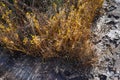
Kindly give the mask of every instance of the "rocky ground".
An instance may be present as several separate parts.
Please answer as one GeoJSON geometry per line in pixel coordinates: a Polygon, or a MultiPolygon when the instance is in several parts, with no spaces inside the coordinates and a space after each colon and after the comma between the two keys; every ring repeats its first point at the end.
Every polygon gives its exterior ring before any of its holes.
{"type": "Polygon", "coordinates": [[[93,28],[94,34],[94,39],[93,41],[95,44],[96,51],[99,57],[99,61],[97,67],[95,65],[94,71],[92,73],[94,78],[90,79],[93,80],[120,80],[120,0],[106,0],[103,5],[103,9],[105,10],[105,13],[101,16],[100,17],[97,21],[93,28]]]}
{"type": "Polygon", "coordinates": [[[91,69],[90,67],[86,69],[85,70],[82,66],[79,70],[78,68],[75,69],[74,65],[79,64],[77,63],[72,64],[68,62],[65,61],[67,60],[52,59],[45,62],[39,58],[35,57],[27,56],[22,54],[12,55],[8,54],[10,53],[2,53],[2,49],[1,48],[0,59],[0,80],[120,80],[120,0],[106,0],[103,5],[103,14],[100,15],[96,20],[95,24],[93,25],[92,32],[94,33],[93,37],[93,42],[95,45],[96,54],[98,55],[98,63],[91,69]]]}

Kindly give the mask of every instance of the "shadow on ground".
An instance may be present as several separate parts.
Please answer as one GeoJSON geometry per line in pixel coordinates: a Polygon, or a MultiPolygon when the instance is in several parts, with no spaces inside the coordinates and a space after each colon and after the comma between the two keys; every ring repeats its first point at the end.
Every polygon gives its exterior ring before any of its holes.
{"type": "Polygon", "coordinates": [[[5,53],[4,51],[4,53],[0,52],[0,80],[88,80],[88,75],[90,75],[89,73],[91,68],[83,69],[85,68],[81,66],[80,68],[75,67],[76,64],[79,64],[77,63],[71,63],[71,62],[66,60],[56,59],[56,58],[45,61],[44,61],[39,57],[35,57],[29,56],[19,53],[14,54],[14,55],[9,53],[5,53]]]}

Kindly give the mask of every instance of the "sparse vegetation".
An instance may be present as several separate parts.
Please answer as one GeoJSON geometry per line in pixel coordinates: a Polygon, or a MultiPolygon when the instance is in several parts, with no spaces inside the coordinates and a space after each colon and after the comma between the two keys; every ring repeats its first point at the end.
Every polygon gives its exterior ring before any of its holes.
{"type": "MultiPolygon", "coordinates": [[[[46,8],[45,11],[40,11],[38,7],[30,6],[23,2],[25,4],[21,6],[19,0],[14,0],[12,5],[11,3],[10,3],[6,0],[1,0],[0,3],[0,44],[4,46],[6,48],[14,52],[15,51],[20,51],[20,52],[35,56],[40,56],[44,58],[55,57],[60,57],[65,58],[76,59],[81,61],[86,64],[91,63],[93,60],[95,55],[93,50],[92,49],[92,44],[90,40],[91,31],[90,30],[91,25],[94,18],[96,14],[96,11],[102,6],[103,0],[64,0],[66,1],[58,0],[52,1],[49,5],[43,6],[46,8]]],[[[38,0],[34,0],[32,1],[36,1],[38,0]]]]}

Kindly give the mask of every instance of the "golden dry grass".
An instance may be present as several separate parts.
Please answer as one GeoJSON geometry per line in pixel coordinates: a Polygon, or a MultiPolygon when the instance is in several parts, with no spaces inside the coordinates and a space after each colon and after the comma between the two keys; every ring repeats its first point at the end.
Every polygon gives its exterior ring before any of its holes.
{"type": "MultiPolygon", "coordinates": [[[[19,15],[15,15],[13,10],[10,10],[7,5],[3,2],[0,2],[0,8],[1,12],[0,13],[2,17],[1,16],[0,27],[0,44],[4,46],[6,48],[14,52],[15,51],[19,51],[30,55],[37,56],[42,56],[43,58],[56,57],[68,58],[72,59],[76,59],[81,61],[85,63],[87,63],[91,62],[94,58],[95,54],[93,50],[92,49],[92,44],[90,40],[91,31],[90,30],[91,25],[94,18],[96,14],[96,10],[97,10],[102,7],[103,0],[76,0],[76,2],[73,0],[67,0],[59,9],[55,3],[53,3],[53,12],[48,18],[48,11],[45,15],[41,12],[36,11],[28,12],[24,12],[24,16],[26,17],[21,16],[22,14],[19,15]]],[[[16,14],[19,14],[19,7],[16,1],[15,7],[16,13],[18,10],[18,13],[16,14]]]]}

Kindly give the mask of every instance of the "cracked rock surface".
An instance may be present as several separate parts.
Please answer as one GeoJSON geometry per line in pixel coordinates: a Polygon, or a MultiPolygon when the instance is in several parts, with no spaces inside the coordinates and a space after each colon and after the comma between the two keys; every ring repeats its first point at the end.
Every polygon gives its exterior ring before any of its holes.
{"type": "Polygon", "coordinates": [[[97,65],[96,67],[95,65],[93,72],[90,73],[92,73],[94,77],[90,80],[120,80],[120,0],[106,0],[103,5],[103,9],[105,10],[105,13],[99,18],[94,26],[93,30],[95,37],[95,39],[93,40],[95,44],[96,52],[99,58],[97,59],[99,59],[97,65]]]}

